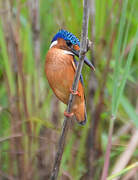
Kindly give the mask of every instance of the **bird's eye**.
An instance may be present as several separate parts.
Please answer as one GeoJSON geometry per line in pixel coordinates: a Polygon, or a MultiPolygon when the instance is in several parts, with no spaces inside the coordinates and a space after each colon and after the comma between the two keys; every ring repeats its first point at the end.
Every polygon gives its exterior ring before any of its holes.
{"type": "Polygon", "coordinates": [[[72,43],[68,40],[67,39],[66,43],[70,48],[72,45],[72,43]]]}

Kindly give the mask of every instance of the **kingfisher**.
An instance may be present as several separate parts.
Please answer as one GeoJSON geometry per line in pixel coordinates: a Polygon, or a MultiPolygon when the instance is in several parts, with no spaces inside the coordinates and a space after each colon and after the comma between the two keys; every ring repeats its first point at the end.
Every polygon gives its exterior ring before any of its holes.
{"type": "MultiPolygon", "coordinates": [[[[75,74],[77,68],[78,62],[75,58],[75,56],[79,57],[80,46],[80,42],[78,38],[70,32],[67,31],[63,29],[61,29],[53,38],[51,42],[51,44],[46,56],[45,69],[46,76],[50,86],[57,97],[60,100],[65,104],[67,105],[68,103],[70,93],[74,94],[75,95],[71,111],[70,113],[64,112],[64,116],[70,117],[75,116],[75,117],[79,124],[83,125],[85,124],[87,120],[86,109],[84,91],[83,79],[82,75],[80,75],[80,79],[78,84],[78,88],[76,92],[72,91],[72,86],[75,74]]],[[[91,69],[94,69],[94,66],[85,56],[84,61],[91,69]]]]}

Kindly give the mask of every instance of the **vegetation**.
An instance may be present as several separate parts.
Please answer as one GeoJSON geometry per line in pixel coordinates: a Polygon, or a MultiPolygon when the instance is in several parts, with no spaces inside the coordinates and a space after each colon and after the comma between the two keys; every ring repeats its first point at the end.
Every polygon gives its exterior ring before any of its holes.
{"type": "MultiPolygon", "coordinates": [[[[54,161],[58,142],[62,127],[64,117],[63,113],[66,106],[59,102],[53,94],[47,82],[44,71],[45,57],[50,45],[51,39],[61,27],[71,32],[80,38],[82,26],[83,6],[83,1],[77,0],[72,0],[68,1],[62,0],[58,1],[50,0],[2,0],[0,3],[0,179],[40,180],[49,179],[54,161]]],[[[59,179],[83,180],[99,180],[108,169],[108,180],[115,179],[138,179],[137,168],[138,170],[138,151],[137,147],[138,143],[138,92],[138,51],[137,47],[138,37],[138,1],[134,0],[130,1],[126,0],[121,1],[111,0],[90,0],[89,38],[94,42],[94,50],[89,51],[88,56],[95,64],[96,69],[94,73],[84,65],[83,70],[87,107],[88,123],[84,126],[79,126],[73,119],[71,122],[60,168],[59,179]],[[110,160],[109,171],[108,168],[108,157],[110,160]],[[111,148],[111,152],[106,150],[111,148]]]]}

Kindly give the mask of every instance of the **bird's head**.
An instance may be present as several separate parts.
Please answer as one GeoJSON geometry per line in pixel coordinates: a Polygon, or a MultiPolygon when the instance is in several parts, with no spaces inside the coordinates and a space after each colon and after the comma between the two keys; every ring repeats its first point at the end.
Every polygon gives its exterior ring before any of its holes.
{"type": "MultiPolygon", "coordinates": [[[[80,46],[80,42],[78,38],[74,35],[71,33],[67,31],[62,29],[62,30],[59,31],[53,38],[51,42],[50,48],[58,48],[64,50],[65,53],[67,54],[74,55],[72,56],[76,55],[78,58],[79,56],[80,46]]],[[[91,62],[90,62],[85,56],[84,61],[90,68],[95,69],[91,62]]]]}

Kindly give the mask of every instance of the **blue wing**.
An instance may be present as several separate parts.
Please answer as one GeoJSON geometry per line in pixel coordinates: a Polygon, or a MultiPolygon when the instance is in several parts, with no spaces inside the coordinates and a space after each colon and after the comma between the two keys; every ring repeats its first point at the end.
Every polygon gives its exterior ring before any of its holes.
{"type": "MultiPolygon", "coordinates": [[[[84,121],[81,123],[79,124],[83,125],[87,122],[87,118],[86,107],[86,100],[85,102],[85,121],[84,121]]],[[[83,86],[84,86],[82,73],[80,76],[80,80],[83,86]]],[[[78,62],[74,57],[74,61],[76,68],[78,64],[78,62]]],[[[85,94],[84,97],[85,99],[85,94]]]]}
{"type": "MultiPolygon", "coordinates": [[[[80,80],[82,84],[83,85],[84,85],[83,81],[83,77],[81,73],[80,78],[80,80]]],[[[78,62],[74,57],[74,61],[76,68],[78,64],[78,62]]]]}

